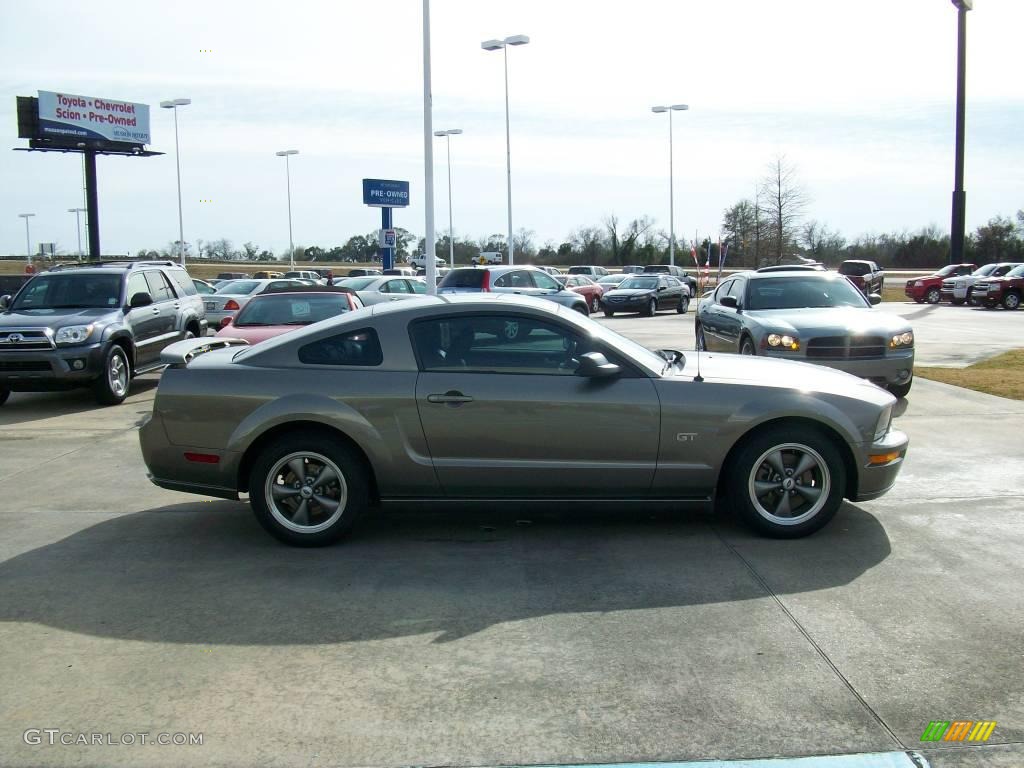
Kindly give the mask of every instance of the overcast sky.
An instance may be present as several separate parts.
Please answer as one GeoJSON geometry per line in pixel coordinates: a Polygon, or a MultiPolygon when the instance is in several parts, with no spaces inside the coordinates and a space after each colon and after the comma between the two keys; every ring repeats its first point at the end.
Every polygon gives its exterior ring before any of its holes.
{"type": "MultiPolygon", "coordinates": [[[[480,50],[484,39],[526,33],[532,42],[509,50],[514,226],[535,230],[537,243],[564,241],[572,230],[615,214],[626,220],[647,213],[668,229],[668,116],[650,113],[653,104],[688,102],[691,111],[675,113],[676,237],[718,236],[724,208],[753,193],[770,160],[783,153],[795,167],[811,201],[807,214],[849,237],[935,225],[948,232],[953,173],[956,11],[948,0],[784,0],[631,0],[432,0],[433,127],[464,129],[452,142],[455,231],[477,237],[506,230],[504,102],[501,53],[480,50]]],[[[395,213],[395,224],[423,235],[424,206],[421,2],[417,0],[256,3],[227,2],[117,3],[0,0],[0,110],[9,148],[27,145],[16,137],[15,96],[50,90],[152,104],[152,150],[168,153],[150,159],[102,157],[98,161],[101,231],[104,254],[164,246],[177,236],[173,117],[158,101],[183,96],[194,102],[179,112],[185,238],[245,240],[279,251],[288,245],[284,161],[275,150],[298,148],[291,162],[295,244],[331,246],[379,227],[379,212],[360,204],[363,177],[409,179],[413,204],[395,213]]],[[[1021,63],[1022,0],[979,0],[968,18],[967,229],[1024,207],[1024,85],[1021,63]]],[[[75,217],[66,209],[83,205],[81,160],[75,155],[0,151],[0,252],[24,253],[24,223],[16,214],[33,211],[32,242],[55,241],[68,252],[76,250],[75,217]]],[[[447,230],[447,177],[443,139],[435,142],[436,231],[447,230]]]]}

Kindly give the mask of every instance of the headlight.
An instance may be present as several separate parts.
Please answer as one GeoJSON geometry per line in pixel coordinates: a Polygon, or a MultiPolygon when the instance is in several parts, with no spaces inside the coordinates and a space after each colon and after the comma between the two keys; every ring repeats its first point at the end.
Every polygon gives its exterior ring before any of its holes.
{"type": "Polygon", "coordinates": [[[890,343],[891,348],[905,347],[912,346],[914,341],[914,337],[912,332],[905,332],[903,333],[892,336],[890,343]]]}
{"type": "Polygon", "coordinates": [[[61,328],[56,332],[55,339],[55,343],[64,345],[79,344],[85,342],[93,331],[94,327],[91,323],[90,325],[65,326],[61,328]]]}
{"type": "Polygon", "coordinates": [[[769,347],[780,349],[785,349],[793,351],[799,350],[799,340],[796,336],[777,334],[773,333],[768,335],[767,340],[769,347]]]}
{"type": "Polygon", "coordinates": [[[914,282],[914,286],[917,287],[923,287],[923,281],[919,280],[914,282]]]}
{"type": "Polygon", "coordinates": [[[876,442],[884,437],[890,429],[891,426],[893,406],[889,405],[882,411],[876,424],[875,432],[873,437],[876,442]]]}

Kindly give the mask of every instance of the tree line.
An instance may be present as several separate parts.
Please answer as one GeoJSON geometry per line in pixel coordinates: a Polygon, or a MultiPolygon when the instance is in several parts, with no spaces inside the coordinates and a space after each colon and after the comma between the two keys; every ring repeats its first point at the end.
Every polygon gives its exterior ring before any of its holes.
{"type": "MultiPolygon", "coordinates": [[[[845,259],[868,259],[890,268],[934,267],[949,261],[950,237],[933,224],[915,231],[861,235],[850,241],[827,225],[807,215],[811,197],[799,181],[796,168],[783,156],[777,156],[768,165],[752,199],[742,199],[724,209],[719,235],[694,240],[676,236],[674,261],[681,266],[710,263],[716,269],[722,256],[726,267],[754,267],[812,259],[833,267],[845,259]]],[[[647,215],[625,220],[612,213],[596,224],[576,228],[561,242],[550,240],[538,246],[535,231],[520,227],[513,235],[514,252],[520,259],[538,264],[562,265],[572,263],[617,267],[668,262],[670,250],[669,234],[647,215]]],[[[995,261],[1024,261],[1024,210],[1018,210],[1015,217],[996,216],[966,236],[965,259],[979,264],[995,261]]],[[[378,255],[378,231],[349,237],[342,246],[295,246],[295,260],[314,263],[372,262],[378,255]]],[[[288,248],[277,254],[248,241],[237,249],[227,238],[185,245],[186,257],[226,261],[289,261],[288,248]]],[[[506,235],[498,233],[476,238],[457,236],[452,243],[450,232],[436,241],[436,254],[447,261],[454,250],[455,264],[470,264],[484,251],[507,252],[506,235]]],[[[404,229],[398,228],[396,256],[400,262],[425,251],[425,241],[404,229]]],[[[179,254],[177,240],[160,250],[141,249],[136,256],[174,258],[179,254]]]]}

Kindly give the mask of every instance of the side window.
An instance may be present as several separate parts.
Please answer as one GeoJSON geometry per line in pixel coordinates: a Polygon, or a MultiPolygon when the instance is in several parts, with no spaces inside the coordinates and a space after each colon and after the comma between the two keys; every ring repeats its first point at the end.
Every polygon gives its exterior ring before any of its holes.
{"type": "Polygon", "coordinates": [[[147,271],[144,274],[150,290],[150,293],[155,303],[171,300],[175,297],[169,285],[161,272],[157,271],[147,271]]]}
{"type": "Polygon", "coordinates": [[[665,279],[667,284],[670,288],[675,288],[680,286],[679,280],[673,277],[665,279]]]}
{"type": "Polygon", "coordinates": [[[382,351],[376,331],[368,327],[324,338],[301,347],[298,352],[300,362],[311,365],[367,366],[379,366],[383,358],[382,351]]]}
{"type": "Polygon", "coordinates": [[[520,270],[516,270],[503,275],[494,282],[495,287],[510,288],[533,288],[534,284],[528,272],[520,270]]]}
{"type": "Polygon", "coordinates": [[[420,281],[409,281],[412,290],[411,292],[415,294],[427,294],[427,287],[425,283],[420,281]]]}
{"type": "Polygon", "coordinates": [[[730,280],[723,283],[716,289],[713,298],[716,303],[720,301],[723,296],[729,295],[729,292],[734,281],[730,280]]]}
{"type": "MultiPolygon", "coordinates": [[[[559,290],[561,287],[556,280],[549,275],[540,271],[532,273],[533,282],[536,287],[547,290],[559,290]]],[[[584,284],[583,278],[576,278],[576,285],[580,285],[584,284]]]]}
{"type": "Polygon", "coordinates": [[[148,283],[142,273],[134,273],[129,276],[127,284],[126,295],[126,304],[130,302],[132,297],[138,293],[151,293],[148,283]]]}
{"type": "Polygon", "coordinates": [[[389,285],[390,293],[401,294],[406,294],[410,293],[408,281],[403,279],[389,281],[389,285]]]}
{"type": "Polygon", "coordinates": [[[166,272],[172,279],[179,296],[189,296],[197,294],[197,290],[191,279],[185,271],[181,269],[170,269],[166,272]]]}
{"type": "Polygon", "coordinates": [[[592,342],[571,328],[524,316],[508,315],[468,315],[420,321],[411,325],[410,334],[421,370],[463,371],[477,373],[573,375],[579,363],[578,356],[592,350],[592,342]]]}

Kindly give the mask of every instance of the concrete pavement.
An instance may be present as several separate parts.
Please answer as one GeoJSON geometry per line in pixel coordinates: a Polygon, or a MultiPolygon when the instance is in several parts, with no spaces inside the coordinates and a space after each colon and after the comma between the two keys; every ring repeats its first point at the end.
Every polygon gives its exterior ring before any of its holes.
{"type": "MultiPolygon", "coordinates": [[[[137,423],[150,410],[156,376],[146,376],[124,406],[97,410],[86,393],[14,395],[0,413],[0,680],[0,762],[6,765],[497,765],[685,760],[918,751],[939,768],[1024,764],[1020,639],[1024,601],[1018,586],[1024,522],[1019,500],[1024,471],[1019,445],[1024,405],[920,379],[896,418],[913,443],[895,491],[872,503],[846,504],[832,525],[808,540],[785,542],[757,539],[730,519],[638,509],[506,507],[431,512],[399,508],[370,518],[348,543],[319,551],[279,546],[258,527],[246,505],[163,491],[147,483],[137,445],[137,423]],[[23,733],[31,728],[106,734],[202,732],[202,746],[26,745],[23,733]],[[934,749],[918,740],[930,720],[987,719],[999,722],[987,745],[946,744],[934,749]]],[[[653,327],[693,322],[667,314],[657,319],[613,319],[642,342],[653,327]]]]}

